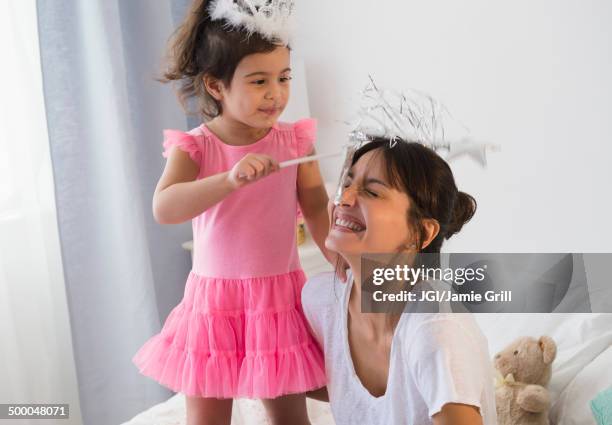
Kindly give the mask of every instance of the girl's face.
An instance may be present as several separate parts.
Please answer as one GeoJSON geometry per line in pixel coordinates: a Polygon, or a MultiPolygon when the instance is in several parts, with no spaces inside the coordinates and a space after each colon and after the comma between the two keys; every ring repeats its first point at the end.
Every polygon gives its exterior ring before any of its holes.
{"type": "Polygon", "coordinates": [[[329,249],[339,253],[348,261],[358,261],[359,256],[364,253],[389,253],[408,250],[414,242],[408,224],[408,211],[410,207],[410,201],[407,194],[391,187],[385,176],[384,170],[385,162],[381,151],[376,149],[365,153],[352,167],[344,184],[342,199],[339,205],[329,204],[330,230],[324,245],[329,249]]]}
{"type": "Polygon", "coordinates": [[[291,74],[289,48],[279,46],[271,52],[247,55],[239,62],[229,88],[220,83],[220,90],[223,114],[253,128],[268,128],[275,124],[285,108],[289,98],[291,74]]]}

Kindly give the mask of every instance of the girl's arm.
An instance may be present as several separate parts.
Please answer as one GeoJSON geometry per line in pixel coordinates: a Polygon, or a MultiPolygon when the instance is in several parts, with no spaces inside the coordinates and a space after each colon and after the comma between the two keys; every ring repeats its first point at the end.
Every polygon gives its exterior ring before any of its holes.
{"type": "MultiPolygon", "coordinates": [[[[325,247],[325,240],[329,232],[330,226],[328,210],[328,204],[329,200],[319,168],[318,161],[312,161],[298,165],[297,187],[299,204],[306,223],[311,234],[315,242],[327,260],[334,268],[339,267],[336,271],[342,281],[346,281],[346,270],[348,266],[341,256],[325,247]]],[[[309,155],[315,155],[315,149],[313,148],[309,155]]]]}
{"type": "Polygon", "coordinates": [[[240,160],[230,171],[221,173],[201,179],[196,180],[199,173],[199,166],[190,158],[189,154],[173,146],[170,152],[165,168],[155,190],[153,198],[153,214],[157,222],[161,224],[175,224],[184,222],[197,216],[222,200],[235,190],[266,176],[270,173],[278,170],[278,163],[268,156],[249,154],[240,160]],[[242,175],[247,178],[238,177],[242,175]]]}
{"type": "Polygon", "coordinates": [[[208,208],[220,201],[234,190],[227,178],[227,172],[199,180],[195,180],[199,172],[199,167],[190,157],[188,153],[174,147],[170,152],[162,175],[157,185],[153,198],[153,214],[157,222],[161,224],[175,224],[184,222],[200,214],[208,208]]]}
{"type": "MultiPolygon", "coordinates": [[[[329,219],[327,211],[328,197],[320,171],[318,161],[312,161],[298,165],[297,184],[298,199],[303,216],[310,232],[315,242],[328,261],[334,265],[336,256],[325,247],[325,240],[329,231],[329,219]]],[[[309,155],[313,155],[315,152],[314,147],[312,151],[309,155]]]]}

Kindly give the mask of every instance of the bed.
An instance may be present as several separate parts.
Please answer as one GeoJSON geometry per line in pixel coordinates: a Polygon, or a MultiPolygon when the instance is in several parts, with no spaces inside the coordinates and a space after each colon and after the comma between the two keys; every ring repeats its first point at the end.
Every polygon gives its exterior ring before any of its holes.
{"type": "MultiPolygon", "coordinates": [[[[492,356],[516,337],[524,335],[534,336],[549,335],[557,342],[558,350],[557,357],[553,364],[553,374],[549,388],[552,398],[551,425],[590,425],[595,423],[589,407],[589,402],[599,392],[612,386],[612,314],[575,314],[476,314],[475,317],[489,341],[489,349],[492,356]]],[[[178,394],[142,413],[122,425],[185,425],[184,397],[178,394]]],[[[255,400],[241,399],[235,403],[232,420],[232,425],[260,425],[267,424],[263,407],[260,402],[255,400]]],[[[308,399],[308,411],[313,425],[329,425],[334,424],[328,404],[308,399]]]]}
{"type": "MultiPolygon", "coordinates": [[[[552,425],[594,425],[595,421],[588,404],[598,393],[612,386],[612,313],[571,313],[509,314],[475,314],[476,319],[488,340],[491,357],[517,337],[526,335],[538,338],[543,335],[551,336],[556,342],[558,347],[557,357],[553,364],[553,373],[549,388],[552,399],[550,417],[552,425]]],[[[184,397],[178,394],[142,413],[122,425],[185,425],[184,397]]],[[[261,401],[241,399],[234,403],[232,425],[262,425],[267,423],[261,401]]],[[[299,248],[300,261],[308,277],[331,269],[312,240],[308,238],[299,248]]],[[[334,424],[328,404],[308,399],[308,410],[312,425],[327,425],[334,424]]],[[[592,292],[602,299],[606,291],[592,292]]],[[[191,250],[190,242],[184,245],[185,249],[191,250]]],[[[599,311],[606,311],[606,307],[598,306],[599,311]]]]}

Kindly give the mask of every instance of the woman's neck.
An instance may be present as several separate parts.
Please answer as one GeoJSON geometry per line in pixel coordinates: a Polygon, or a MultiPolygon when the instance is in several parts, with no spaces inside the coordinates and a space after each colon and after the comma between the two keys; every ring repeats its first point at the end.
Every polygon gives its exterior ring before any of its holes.
{"type": "Polygon", "coordinates": [[[360,260],[354,261],[347,260],[351,271],[353,282],[349,296],[348,309],[348,314],[350,319],[365,332],[366,336],[374,342],[386,339],[393,335],[396,326],[401,316],[399,314],[381,313],[363,313],[361,308],[362,304],[362,277],[361,273],[360,260]]]}
{"type": "Polygon", "coordinates": [[[271,128],[254,128],[230,117],[223,115],[217,117],[206,123],[207,128],[220,139],[220,140],[229,145],[240,146],[245,146],[256,142],[267,135],[271,128]]]}

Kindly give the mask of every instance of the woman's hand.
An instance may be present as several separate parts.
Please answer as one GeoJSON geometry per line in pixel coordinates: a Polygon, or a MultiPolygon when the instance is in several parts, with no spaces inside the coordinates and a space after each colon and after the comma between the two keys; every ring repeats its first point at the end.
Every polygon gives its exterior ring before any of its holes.
{"type": "Polygon", "coordinates": [[[228,174],[227,178],[234,189],[236,189],[265,177],[272,173],[280,170],[278,162],[273,158],[267,155],[261,154],[253,154],[251,153],[244,156],[239,162],[234,165],[228,174]]]}
{"type": "Polygon", "coordinates": [[[442,407],[441,411],[434,415],[433,414],[432,420],[434,425],[483,425],[482,418],[477,407],[471,405],[455,403],[447,403],[442,407]]]}

